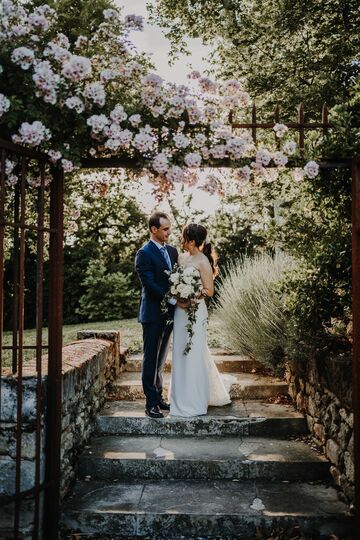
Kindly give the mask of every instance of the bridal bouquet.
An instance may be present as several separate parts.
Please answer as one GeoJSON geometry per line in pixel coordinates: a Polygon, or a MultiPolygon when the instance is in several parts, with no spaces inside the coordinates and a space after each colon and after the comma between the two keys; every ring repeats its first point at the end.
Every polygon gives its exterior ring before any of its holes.
{"type": "Polygon", "coordinates": [[[187,266],[175,265],[172,271],[165,271],[169,274],[170,290],[165,296],[162,303],[162,311],[167,313],[168,307],[168,302],[170,298],[174,298],[177,300],[188,301],[188,306],[185,308],[188,316],[188,323],[186,327],[188,334],[188,340],[184,351],[184,355],[187,355],[191,349],[193,334],[194,336],[194,329],[193,329],[196,319],[196,313],[199,305],[198,300],[200,296],[202,288],[202,283],[199,271],[194,266],[187,266]]]}

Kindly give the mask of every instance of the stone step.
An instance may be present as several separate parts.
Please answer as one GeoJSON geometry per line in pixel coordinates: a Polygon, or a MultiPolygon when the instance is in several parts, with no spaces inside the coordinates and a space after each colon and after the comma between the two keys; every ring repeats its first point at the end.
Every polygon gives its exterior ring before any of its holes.
{"type": "MultiPolygon", "coordinates": [[[[231,385],[230,395],[232,399],[238,399],[253,400],[265,399],[276,396],[278,394],[288,394],[288,386],[286,382],[280,379],[274,377],[245,373],[231,373],[237,381],[231,385]]],[[[113,382],[110,389],[109,396],[112,400],[123,400],[132,401],[138,399],[144,399],[140,373],[132,373],[129,372],[121,374],[120,378],[113,382]]],[[[164,395],[167,395],[170,378],[170,374],[166,373],[164,376],[164,395]]]]}
{"type": "Polygon", "coordinates": [[[329,463],[324,457],[319,455],[304,442],[250,437],[242,439],[237,437],[207,437],[194,436],[190,439],[185,437],[119,436],[105,436],[94,438],[81,456],[79,462],[79,474],[81,478],[89,477],[101,480],[144,478],[144,479],[235,479],[241,480],[256,479],[315,481],[329,476],[329,463]]]}
{"type": "MultiPolygon", "coordinates": [[[[247,357],[238,355],[222,354],[214,354],[212,350],[212,354],[219,371],[225,373],[250,373],[254,371],[264,371],[264,366],[258,362],[247,357]]],[[[126,359],[125,370],[128,372],[140,372],[142,368],[142,362],[143,356],[139,354],[130,356],[126,359]]],[[[166,361],[164,369],[166,373],[171,371],[171,355],[169,355],[166,361]]]]}
{"type": "Polygon", "coordinates": [[[184,436],[201,435],[209,435],[232,436],[230,435],[283,437],[290,435],[301,435],[308,432],[306,421],[302,414],[295,410],[291,405],[266,403],[254,401],[245,402],[238,400],[233,401],[231,405],[222,407],[209,407],[208,415],[191,418],[172,418],[168,416],[159,420],[150,419],[145,414],[145,401],[109,401],[98,415],[96,421],[96,430],[99,435],[115,434],[184,436]]]}
{"type": "Polygon", "coordinates": [[[328,538],[337,536],[343,540],[353,540],[357,537],[353,533],[354,523],[345,504],[339,501],[335,489],[322,484],[296,483],[271,483],[244,481],[194,481],[158,480],[154,482],[142,482],[136,481],[123,483],[78,482],[72,495],[66,502],[61,514],[61,527],[66,533],[77,532],[92,539],[150,538],[154,540],[197,539],[217,538],[232,540],[260,538],[259,531],[263,527],[286,528],[300,526],[291,537],[298,538],[305,533],[308,538],[328,538]]]}

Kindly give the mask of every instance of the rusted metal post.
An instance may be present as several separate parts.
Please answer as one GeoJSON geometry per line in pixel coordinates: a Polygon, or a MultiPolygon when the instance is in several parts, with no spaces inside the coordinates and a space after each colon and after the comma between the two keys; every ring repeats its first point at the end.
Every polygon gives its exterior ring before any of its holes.
{"type": "Polygon", "coordinates": [[[50,484],[45,497],[44,518],[44,538],[54,540],[58,538],[58,531],[60,496],[60,465],[61,443],[62,397],[62,334],[63,312],[63,200],[64,176],[62,168],[52,169],[53,178],[50,188],[50,247],[49,251],[50,257],[49,294],[49,341],[47,395],[46,448],[46,479],[50,484]]]}
{"type": "Polygon", "coordinates": [[[360,158],[354,158],[352,165],[352,291],[353,335],[352,380],[352,392],[354,423],[354,455],[355,477],[355,506],[357,519],[359,520],[360,514],[360,158]]]}

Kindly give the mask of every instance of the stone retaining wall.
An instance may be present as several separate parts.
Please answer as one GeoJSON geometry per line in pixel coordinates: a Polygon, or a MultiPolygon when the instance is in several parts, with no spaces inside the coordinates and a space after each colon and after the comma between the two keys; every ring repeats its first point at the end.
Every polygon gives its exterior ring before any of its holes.
{"type": "Polygon", "coordinates": [[[289,392],[299,410],[305,414],[309,429],[317,445],[321,447],[326,456],[332,464],[330,470],[336,485],[341,489],[347,502],[354,502],[354,459],[353,436],[353,418],[351,398],[351,360],[350,355],[344,354],[332,357],[320,358],[310,358],[306,364],[288,363],[286,371],[286,379],[289,385],[289,392]]]}
{"type": "MultiPolygon", "coordinates": [[[[104,404],[108,385],[115,379],[124,368],[125,358],[120,351],[120,334],[116,331],[101,332],[87,331],[78,333],[78,341],[63,347],[63,374],[62,378],[63,392],[62,406],[61,485],[61,496],[63,497],[76,475],[75,469],[78,455],[88,441],[93,429],[96,416],[104,404]]],[[[9,373],[4,374],[1,381],[0,452],[0,496],[13,495],[15,487],[16,425],[17,403],[17,379],[9,373]]],[[[30,489],[34,484],[35,459],[36,379],[35,362],[29,362],[24,366],[23,381],[21,475],[21,490],[30,489]]],[[[45,462],[44,453],[45,432],[44,425],[46,394],[46,369],[47,360],[45,356],[42,362],[43,366],[42,391],[43,400],[41,421],[42,429],[41,475],[43,479],[45,462]]],[[[13,504],[0,510],[0,531],[12,527],[13,504]]],[[[21,529],[25,532],[31,530],[32,512],[30,507],[28,512],[22,512],[21,529]]]]}

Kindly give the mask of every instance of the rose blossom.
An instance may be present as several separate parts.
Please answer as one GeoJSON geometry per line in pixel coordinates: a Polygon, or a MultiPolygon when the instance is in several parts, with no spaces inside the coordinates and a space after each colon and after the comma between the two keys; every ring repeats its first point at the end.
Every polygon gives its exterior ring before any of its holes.
{"type": "Polygon", "coordinates": [[[160,174],[165,174],[168,170],[169,169],[168,158],[165,153],[160,153],[153,159],[152,164],[152,168],[157,172],[160,174]]]}
{"type": "Polygon", "coordinates": [[[132,144],[138,150],[142,153],[146,152],[152,148],[154,142],[153,137],[144,132],[135,135],[135,137],[132,144]]]}
{"type": "Polygon", "coordinates": [[[249,166],[244,166],[244,167],[237,169],[234,174],[235,179],[238,180],[240,184],[245,185],[249,182],[251,175],[251,170],[249,166]]]}
{"type": "Polygon", "coordinates": [[[155,89],[159,89],[162,85],[163,83],[163,79],[159,76],[153,73],[150,73],[143,78],[141,82],[145,85],[155,89]]]}
{"type": "Polygon", "coordinates": [[[117,104],[110,114],[110,117],[113,121],[114,122],[119,124],[127,119],[127,115],[124,110],[123,106],[119,104],[117,104]]]}
{"type": "Polygon", "coordinates": [[[111,69],[104,69],[106,70],[102,70],[100,74],[100,78],[102,82],[106,82],[110,80],[112,80],[119,76],[119,72],[117,70],[111,69]]]}
{"type": "Polygon", "coordinates": [[[53,104],[55,104],[57,100],[57,90],[60,80],[60,76],[53,71],[50,62],[46,60],[39,63],[35,65],[34,70],[33,78],[35,85],[44,97],[44,101],[53,104]]]}
{"type": "Polygon", "coordinates": [[[76,112],[80,114],[81,113],[85,110],[85,107],[83,102],[79,97],[75,96],[66,99],[65,104],[69,109],[75,109],[76,112]]]}
{"type": "Polygon", "coordinates": [[[72,55],[70,59],[63,64],[62,74],[67,78],[75,82],[78,82],[90,76],[92,72],[91,61],[87,58],[82,56],[72,55]]]}
{"type": "Polygon", "coordinates": [[[231,158],[234,159],[240,159],[243,155],[246,150],[247,146],[247,144],[245,140],[239,137],[233,137],[235,138],[228,139],[226,145],[231,158]]]}
{"type": "Polygon", "coordinates": [[[133,30],[143,31],[144,27],[144,19],[142,16],[138,16],[133,14],[130,14],[125,17],[125,24],[126,28],[133,30]]]}
{"type": "Polygon", "coordinates": [[[272,154],[272,158],[276,166],[284,166],[286,165],[288,161],[288,157],[282,152],[281,151],[277,151],[272,154]]]}
{"type": "Polygon", "coordinates": [[[51,133],[49,129],[45,127],[43,123],[39,121],[34,121],[32,124],[25,122],[21,124],[19,131],[19,135],[13,135],[12,139],[16,143],[20,143],[34,147],[39,146],[42,142],[51,138],[51,133]]]}
{"type": "Polygon", "coordinates": [[[87,121],[87,125],[91,127],[93,132],[93,133],[97,134],[102,132],[106,126],[110,123],[109,119],[103,114],[99,114],[101,115],[94,115],[88,118],[87,121]]]}
{"type": "Polygon", "coordinates": [[[175,165],[171,167],[170,167],[166,174],[166,178],[175,183],[179,183],[183,181],[184,177],[184,173],[181,167],[175,165]]]}
{"type": "Polygon", "coordinates": [[[197,145],[202,146],[206,143],[206,137],[205,135],[201,133],[197,133],[195,136],[195,140],[197,145]]]}
{"type": "Polygon", "coordinates": [[[69,160],[63,158],[61,161],[61,165],[65,173],[68,173],[73,171],[75,167],[74,166],[73,162],[69,160]]]}
{"type": "Polygon", "coordinates": [[[12,62],[20,66],[23,70],[27,70],[31,66],[34,61],[35,57],[34,51],[26,47],[19,47],[15,49],[14,49],[11,55],[11,58],[12,62]]]}
{"type": "Polygon", "coordinates": [[[80,48],[88,44],[88,38],[86,36],[80,35],[77,39],[75,43],[75,47],[77,48],[80,48]]]}
{"type": "Polygon", "coordinates": [[[220,144],[219,144],[210,148],[210,152],[215,159],[222,159],[226,157],[227,148],[226,145],[220,144]]]}
{"type": "Polygon", "coordinates": [[[221,89],[224,95],[234,95],[238,93],[238,92],[242,90],[242,86],[240,82],[239,81],[235,79],[231,79],[222,84],[221,89]]]}
{"type": "Polygon", "coordinates": [[[282,149],[283,152],[288,155],[293,155],[295,152],[297,147],[297,143],[294,141],[286,141],[282,149]]]}
{"type": "Polygon", "coordinates": [[[119,18],[119,13],[114,9],[105,9],[103,12],[103,14],[104,18],[108,20],[113,19],[119,18]]]}
{"type": "Polygon", "coordinates": [[[104,86],[99,82],[94,82],[86,85],[84,92],[85,97],[92,100],[95,104],[101,107],[105,105],[106,97],[104,86]]]}
{"type": "Polygon", "coordinates": [[[274,132],[275,130],[276,137],[280,138],[284,136],[284,134],[288,131],[288,127],[285,125],[280,123],[276,123],[273,128],[274,132]]]}
{"type": "Polygon", "coordinates": [[[180,133],[179,134],[175,134],[173,137],[175,145],[178,148],[186,148],[189,146],[190,142],[190,140],[184,134],[180,133]]]}
{"type": "Polygon", "coordinates": [[[54,164],[61,159],[62,155],[61,152],[53,150],[49,150],[48,153],[50,160],[50,162],[54,164]]]}
{"type": "Polygon", "coordinates": [[[134,114],[129,117],[129,121],[132,127],[138,127],[141,123],[142,119],[140,114],[134,114]]]}
{"type": "Polygon", "coordinates": [[[304,172],[307,177],[311,179],[315,178],[318,175],[319,171],[319,166],[316,162],[312,161],[310,161],[305,165],[304,170],[304,172]]]}
{"type": "Polygon", "coordinates": [[[195,168],[200,167],[202,159],[201,155],[198,153],[190,153],[185,155],[184,160],[186,165],[191,168],[195,168]]]}
{"type": "Polygon", "coordinates": [[[4,94],[0,93],[0,117],[10,109],[10,101],[4,94]]]}
{"type": "Polygon", "coordinates": [[[71,57],[71,53],[65,48],[60,46],[56,43],[52,42],[49,42],[47,46],[44,50],[44,56],[48,56],[52,57],[57,61],[64,63],[62,62],[68,61],[71,57]]]}
{"type": "Polygon", "coordinates": [[[265,166],[269,164],[271,159],[271,155],[268,150],[267,150],[264,148],[260,148],[256,153],[256,162],[260,164],[261,165],[265,166]]]}

